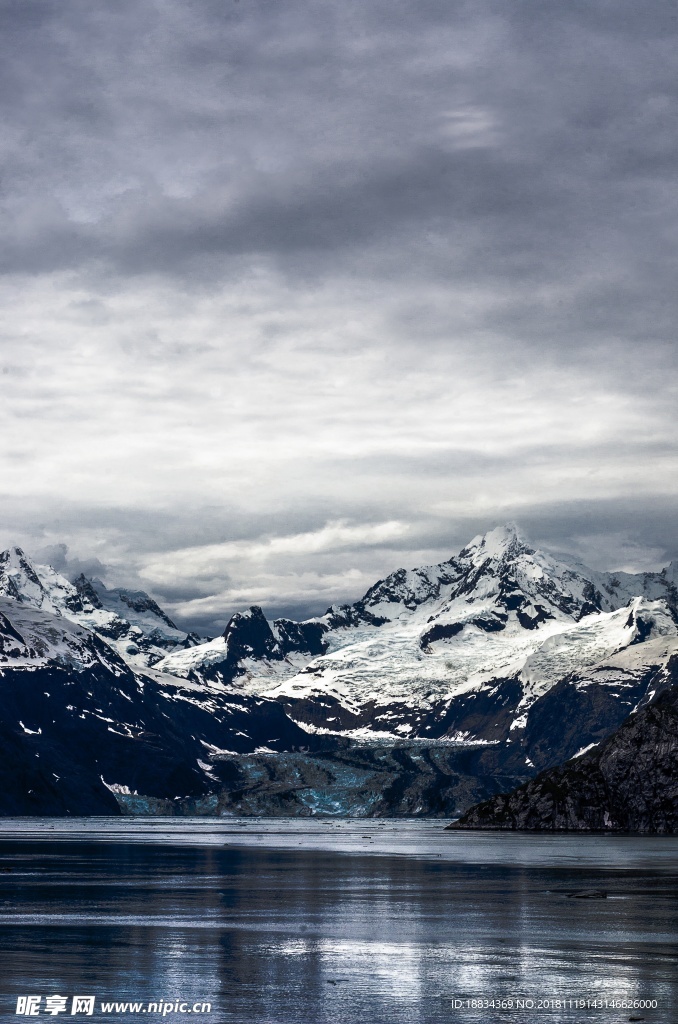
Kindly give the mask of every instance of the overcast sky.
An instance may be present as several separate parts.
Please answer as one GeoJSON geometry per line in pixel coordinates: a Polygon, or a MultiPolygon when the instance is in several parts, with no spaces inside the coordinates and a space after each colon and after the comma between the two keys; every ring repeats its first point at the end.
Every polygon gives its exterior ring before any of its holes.
{"type": "Polygon", "coordinates": [[[674,0],[411,0],[116,0],[0,0],[1,205],[0,288],[0,543],[17,543],[70,574],[83,567],[114,585],[138,585],[152,592],[180,622],[214,633],[234,610],[259,602],[267,613],[305,615],[356,597],[386,571],[446,558],[478,532],[513,519],[535,543],[576,553],[600,568],[655,569],[678,555],[676,429],[678,13],[674,0]]]}

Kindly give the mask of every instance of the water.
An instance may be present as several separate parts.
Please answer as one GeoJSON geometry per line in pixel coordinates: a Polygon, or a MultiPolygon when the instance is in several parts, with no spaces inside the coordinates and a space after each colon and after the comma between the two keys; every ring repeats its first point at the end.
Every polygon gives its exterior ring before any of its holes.
{"type": "Polygon", "coordinates": [[[678,837],[528,836],[444,832],[439,820],[155,819],[0,820],[0,1020],[14,1020],[18,996],[41,995],[40,1018],[45,1019],[46,996],[67,997],[65,1020],[186,1020],[188,1015],[168,1006],[180,1002],[195,1015],[202,1002],[212,1005],[198,1020],[236,1024],[431,1024],[439,1022],[601,1022],[678,1020],[678,837]],[[101,1002],[142,1002],[146,1017],[119,1010],[102,1013],[101,1002]],[[94,1015],[70,1014],[74,994],[96,997],[94,1015]],[[589,888],[608,892],[606,899],[571,899],[571,893],[589,888]],[[657,1008],[633,1009],[633,1000],[657,1000],[657,1008]],[[499,1001],[495,1008],[474,1005],[478,998],[499,1001]],[[147,1007],[166,1003],[165,1017],[147,1007]]]}

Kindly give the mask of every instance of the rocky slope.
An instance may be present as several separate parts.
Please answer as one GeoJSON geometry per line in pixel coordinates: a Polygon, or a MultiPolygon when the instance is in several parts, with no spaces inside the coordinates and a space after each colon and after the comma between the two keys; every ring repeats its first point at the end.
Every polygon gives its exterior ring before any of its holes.
{"type": "Polygon", "coordinates": [[[118,793],[118,801],[125,812],[159,814],[301,816],[325,815],[367,817],[423,816],[449,818],[451,808],[468,806],[489,793],[497,793],[523,780],[524,774],[516,776],[502,770],[501,759],[494,747],[451,747],[444,745],[415,745],[405,742],[390,745],[369,747],[350,741],[328,740],[326,749],[275,753],[271,750],[248,754],[217,752],[210,757],[220,775],[220,783],[208,796],[171,801],[118,793]]]}
{"type": "Polygon", "coordinates": [[[671,685],[671,666],[678,653],[676,567],[642,575],[603,574],[535,550],[510,526],[476,538],[449,561],[417,570],[399,570],[373,586],[360,600],[304,622],[268,621],[259,607],[232,615],[221,638],[201,643],[179,630],[147,594],[107,588],[82,576],[72,584],[48,566],[35,565],[19,548],[0,554],[0,593],[5,595],[0,631],[0,730],[6,739],[7,793],[43,792],[32,784],[12,788],[12,764],[51,766],[43,779],[60,778],[40,806],[46,807],[74,781],[62,808],[110,806],[167,813],[341,813],[454,815],[480,800],[513,787],[604,740],[632,711],[643,708],[671,685]],[[77,793],[93,793],[94,803],[77,803],[77,793]]]}
{"type": "Polygon", "coordinates": [[[72,583],[50,566],[36,563],[20,548],[14,547],[0,553],[0,595],[11,599],[23,606],[44,611],[80,624],[103,638],[130,666],[143,667],[157,663],[171,651],[193,646],[201,641],[198,636],[181,631],[148,594],[122,589],[108,590],[100,580],[89,580],[82,574],[72,583]]]}
{"type": "Polygon", "coordinates": [[[121,793],[140,793],[154,799],[202,798],[233,778],[232,766],[213,757],[216,753],[251,753],[258,749],[293,750],[309,745],[309,737],[287,717],[278,702],[206,687],[198,690],[190,683],[133,671],[99,635],[61,616],[24,605],[12,599],[0,598],[0,814],[119,814],[121,793]]]}
{"type": "Polygon", "coordinates": [[[258,607],[232,617],[221,637],[192,649],[173,652],[156,665],[158,671],[200,683],[216,681],[242,692],[279,700],[291,718],[309,732],[350,738],[363,743],[405,740],[501,744],[512,770],[532,771],[560,762],[615,728],[649,693],[678,645],[675,566],[656,574],[603,574],[559,561],[529,546],[512,527],[502,527],[474,540],[446,563],[412,571],[400,570],[376,584],[355,605],[330,608],[323,616],[297,624],[281,619],[269,624],[258,607]]]}
{"type": "Polygon", "coordinates": [[[223,635],[210,643],[168,655],[156,666],[160,671],[201,682],[215,679],[249,693],[274,697],[304,726],[356,737],[367,734],[397,737],[497,739],[500,718],[504,736],[520,727],[530,707],[563,678],[591,670],[620,651],[656,637],[677,637],[678,600],[674,565],[662,573],[627,576],[589,572],[589,576],[530,547],[513,528],[502,527],[476,539],[449,561],[419,570],[400,570],[376,584],[355,605],[330,608],[324,615],[300,624],[280,620],[269,624],[258,607],[231,618],[223,635]]]}
{"type": "Polygon", "coordinates": [[[678,833],[678,658],[673,657],[669,671],[675,685],[659,695],[655,701],[632,715],[610,737],[586,753],[540,775],[509,793],[497,795],[475,806],[449,827],[459,829],[497,829],[555,831],[618,831],[652,833],[678,833]]]}

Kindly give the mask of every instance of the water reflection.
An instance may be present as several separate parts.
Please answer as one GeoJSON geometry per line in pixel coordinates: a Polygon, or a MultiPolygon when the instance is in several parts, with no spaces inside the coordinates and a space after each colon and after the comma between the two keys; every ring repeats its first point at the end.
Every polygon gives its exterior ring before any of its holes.
{"type": "MultiPolygon", "coordinates": [[[[678,991],[676,971],[678,840],[588,837],[584,839],[441,834],[440,823],[345,823],[301,822],[195,823],[160,823],[95,823],[4,823],[0,832],[0,1011],[3,1020],[13,1019],[17,995],[92,994],[99,1000],[211,1002],[214,1011],[203,1019],[234,1024],[428,1024],[440,1022],[629,1020],[632,1011],[559,1008],[493,1011],[453,1003],[481,997],[658,999],[660,1008],[639,1013],[647,1021],[673,1019],[678,991]],[[581,888],[608,891],[606,900],[570,899],[581,888]]],[[[186,1015],[170,1013],[164,1020],[186,1020],[186,1015]]]]}

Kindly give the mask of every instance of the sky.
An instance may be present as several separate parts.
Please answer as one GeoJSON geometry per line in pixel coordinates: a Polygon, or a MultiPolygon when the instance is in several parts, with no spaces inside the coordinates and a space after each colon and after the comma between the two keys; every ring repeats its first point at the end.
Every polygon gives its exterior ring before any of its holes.
{"type": "Polygon", "coordinates": [[[16,544],[71,576],[80,571],[151,592],[179,623],[209,635],[221,630],[231,613],[256,602],[269,614],[302,617],[358,596],[393,568],[437,562],[496,524],[514,520],[535,545],[574,553],[599,569],[655,570],[677,556],[676,250],[678,239],[678,11],[672,0],[410,0],[121,0],[107,5],[75,0],[0,0],[0,218],[0,544],[16,544]]]}

